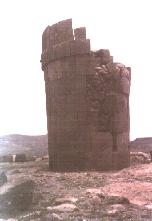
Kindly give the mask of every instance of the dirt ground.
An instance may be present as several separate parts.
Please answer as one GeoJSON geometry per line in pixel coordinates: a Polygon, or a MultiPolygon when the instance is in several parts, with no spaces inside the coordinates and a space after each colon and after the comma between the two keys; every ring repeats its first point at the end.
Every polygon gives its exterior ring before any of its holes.
{"type": "Polygon", "coordinates": [[[80,172],[58,173],[52,172],[48,170],[48,160],[42,160],[38,161],[21,163],[0,163],[0,169],[6,172],[8,179],[13,179],[26,177],[33,180],[35,184],[33,203],[30,210],[11,216],[8,214],[1,214],[0,218],[7,220],[11,218],[15,220],[36,220],[38,221],[57,220],[96,221],[123,221],[127,220],[140,221],[140,220],[147,221],[152,221],[152,163],[136,165],[124,169],[120,171],[98,172],[92,171],[80,172]]]}

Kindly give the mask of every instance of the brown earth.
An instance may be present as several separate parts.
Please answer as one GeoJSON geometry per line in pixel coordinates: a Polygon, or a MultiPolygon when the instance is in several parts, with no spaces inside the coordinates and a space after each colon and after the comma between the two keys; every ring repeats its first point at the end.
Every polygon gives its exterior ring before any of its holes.
{"type": "MultiPolygon", "coordinates": [[[[9,182],[16,179],[22,179],[24,178],[33,180],[35,184],[33,195],[34,197],[32,207],[27,211],[16,214],[10,214],[0,213],[0,220],[7,220],[12,217],[11,221],[18,220],[28,221],[33,220],[39,221],[62,220],[66,221],[70,220],[81,221],[121,221],[126,220],[141,221],[152,221],[152,163],[148,163],[144,156],[138,154],[132,157],[131,167],[118,171],[110,171],[100,172],[92,171],[64,173],[56,173],[48,170],[48,159],[39,157],[48,154],[47,153],[47,140],[45,136],[38,137],[34,137],[22,136],[18,139],[18,135],[12,135],[8,137],[1,137],[0,144],[1,153],[6,154],[14,154],[20,152],[38,156],[37,161],[17,163],[0,163],[0,171],[4,171],[6,174],[9,182]]],[[[144,152],[143,147],[142,150],[144,152]]]]}
{"type": "Polygon", "coordinates": [[[48,171],[48,160],[41,160],[39,161],[20,163],[0,163],[0,169],[6,172],[8,180],[20,178],[21,179],[24,177],[31,179],[35,182],[34,198],[33,205],[30,210],[23,213],[15,214],[1,214],[0,217],[6,220],[11,217],[17,220],[24,220],[22,221],[31,220],[66,220],[64,221],[73,220],[105,221],[127,220],[133,220],[137,221],[141,220],[148,221],[152,220],[152,163],[136,165],[119,171],[99,172],[91,171],[81,172],[59,173],[48,171]]]}

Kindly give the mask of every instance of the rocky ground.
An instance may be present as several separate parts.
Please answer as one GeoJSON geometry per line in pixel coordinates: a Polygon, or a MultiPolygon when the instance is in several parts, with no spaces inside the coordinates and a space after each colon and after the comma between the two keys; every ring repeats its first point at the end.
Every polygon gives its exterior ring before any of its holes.
{"type": "Polygon", "coordinates": [[[149,153],[140,149],[144,152],[131,152],[131,166],[120,171],[108,171],[103,172],[91,171],[80,172],[56,173],[48,170],[48,160],[46,155],[47,153],[46,137],[34,138],[34,142],[32,137],[25,137],[13,135],[8,137],[1,137],[0,142],[0,221],[30,221],[34,220],[39,221],[47,221],[60,220],[67,221],[71,220],[80,221],[123,221],[127,220],[140,221],[152,221],[152,165],[149,153]],[[22,153],[28,155],[27,159],[22,156],[22,160],[28,162],[5,162],[8,161],[18,160],[11,154],[22,153]],[[22,148],[24,144],[26,148],[22,148]]]}
{"type": "Polygon", "coordinates": [[[142,163],[133,165],[129,168],[124,169],[120,171],[98,172],[92,171],[79,172],[63,173],[56,173],[48,170],[48,160],[40,158],[38,160],[29,162],[15,163],[0,163],[0,168],[5,174],[7,178],[7,183],[3,176],[4,183],[0,188],[0,220],[10,220],[8,221],[18,220],[29,221],[27,220],[46,221],[55,220],[96,221],[123,221],[127,220],[140,221],[152,221],[152,163],[142,163]]]}

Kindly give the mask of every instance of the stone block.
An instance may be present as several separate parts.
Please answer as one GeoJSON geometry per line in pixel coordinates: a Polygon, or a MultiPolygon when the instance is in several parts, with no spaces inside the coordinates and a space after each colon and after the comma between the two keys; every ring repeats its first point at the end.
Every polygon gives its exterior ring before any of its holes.
{"type": "Polygon", "coordinates": [[[46,40],[44,39],[46,39],[44,35],[42,37],[42,52],[45,50],[46,46],[46,40]]]}
{"type": "Polygon", "coordinates": [[[90,51],[90,40],[88,39],[86,40],[77,40],[71,41],[71,48],[70,46],[71,52],[71,56],[76,55],[84,54],[88,54],[90,51]]]}
{"type": "Polygon", "coordinates": [[[47,49],[45,49],[42,54],[41,56],[42,68],[44,70],[46,69],[44,68],[48,65],[49,61],[49,54],[47,49]]]}
{"type": "Polygon", "coordinates": [[[52,30],[54,29],[50,27],[49,33],[49,37],[50,47],[52,47],[55,43],[55,34],[56,30],[52,30]]]}
{"type": "Polygon", "coordinates": [[[48,49],[49,41],[50,30],[50,26],[46,26],[48,27],[44,30],[42,37],[42,53],[43,51],[43,50],[48,49]]]}
{"type": "Polygon", "coordinates": [[[56,44],[66,41],[72,40],[74,39],[72,25],[72,21],[71,19],[67,19],[67,20],[62,21],[56,24],[55,40],[55,44],[56,44]]]}
{"type": "Polygon", "coordinates": [[[8,213],[15,214],[15,216],[18,212],[22,212],[28,210],[32,204],[33,202],[33,198],[34,182],[31,180],[24,177],[15,178],[13,174],[10,179],[7,183],[0,187],[0,211],[1,213],[10,214],[8,213]]]}
{"type": "Polygon", "coordinates": [[[107,153],[112,151],[113,142],[112,138],[112,134],[109,132],[99,132],[95,131],[91,133],[91,139],[92,137],[91,141],[93,148],[93,152],[96,153],[101,154],[99,153],[107,152],[107,153]]]}
{"type": "Polygon", "coordinates": [[[126,67],[129,73],[129,81],[131,81],[131,67],[126,67]]]}
{"type": "Polygon", "coordinates": [[[54,60],[54,53],[53,46],[50,46],[48,52],[48,58],[49,62],[54,60]]]}
{"type": "Polygon", "coordinates": [[[113,108],[114,112],[118,113],[122,112],[120,113],[124,112],[127,113],[128,109],[128,98],[122,94],[116,93],[113,98],[113,102],[114,100],[113,104],[113,108]]]}
{"type": "Polygon", "coordinates": [[[117,136],[117,143],[118,151],[120,152],[124,152],[128,150],[129,152],[129,139],[130,141],[129,137],[129,133],[127,132],[122,132],[124,133],[119,133],[115,136],[117,136]]]}
{"type": "Polygon", "coordinates": [[[77,75],[80,74],[84,75],[88,75],[93,72],[93,69],[91,65],[90,58],[90,54],[82,54],[80,55],[75,57],[75,70],[77,75]]]}
{"type": "Polygon", "coordinates": [[[94,154],[92,155],[91,153],[91,159],[90,163],[89,167],[90,165],[89,169],[100,170],[98,171],[108,170],[112,169],[112,152],[101,152],[103,153],[94,154]]]}
{"type": "Polygon", "coordinates": [[[78,28],[74,29],[74,32],[75,40],[85,40],[86,38],[86,28],[84,27],[80,27],[82,28],[78,28]]]}
{"type": "Polygon", "coordinates": [[[66,41],[64,42],[63,42],[59,44],[53,46],[54,61],[56,59],[63,58],[69,56],[70,56],[70,41],[66,41]]]}
{"type": "Polygon", "coordinates": [[[57,44],[53,46],[54,61],[55,60],[60,58],[60,46],[57,44]]]}
{"type": "Polygon", "coordinates": [[[101,49],[95,52],[95,56],[97,60],[98,65],[100,66],[105,65],[111,62],[112,60],[111,56],[110,55],[110,51],[106,49],[101,49]]]}
{"type": "Polygon", "coordinates": [[[77,153],[71,152],[71,154],[68,150],[68,152],[64,151],[64,152],[54,154],[52,158],[52,164],[51,162],[52,167],[51,169],[55,171],[72,171],[81,170],[85,170],[86,159],[85,158],[85,154],[81,152],[75,152],[77,153]]]}
{"type": "Polygon", "coordinates": [[[128,79],[126,78],[128,77],[122,77],[120,81],[120,91],[125,94],[128,95],[130,94],[130,83],[128,79]]]}
{"type": "Polygon", "coordinates": [[[68,30],[63,30],[60,34],[60,31],[56,32],[55,37],[55,44],[58,44],[66,41],[73,40],[74,40],[73,31],[72,29],[68,30]]]}
{"type": "MultiPolygon", "coordinates": [[[[64,76],[64,79],[66,76],[66,79],[70,81],[70,77],[71,79],[74,75],[75,77],[75,61],[74,57],[66,57],[62,58],[62,60],[54,60],[48,64],[49,71],[48,76],[49,81],[52,81],[57,79],[57,74],[55,73],[60,73],[58,74],[64,76]]],[[[63,78],[63,82],[60,84],[65,84],[63,78]]]]}
{"type": "Polygon", "coordinates": [[[112,155],[112,167],[114,170],[118,170],[119,168],[119,170],[129,166],[130,164],[130,156],[129,151],[125,150],[127,151],[121,152],[113,152],[112,155]]]}
{"type": "Polygon", "coordinates": [[[113,119],[112,118],[112,122],[111,131],[118,133],[127,132],[129,129],[129,119],[128,112],[121,112],[123,113],[119,112],[121,113],[115,113],[115,115],[113,119]]]}
{"type": "Polygon", "coordinates": [[[120,94],[110,94],[106,96],[105,97],[101,103],[99,103],[99,105],[98,110],[99,110],[97,118],[98,118],[97,125],[97,130],[102,131],[124,132],[124,131],[128,130],[129,126],[128,125],[129,115],[128,98],[120,94]]]}
{"type": "Polygon", "coordinates": [[[68,30],[72,29],[72,19],[70,19],[72,18],[61,21],[57,23],[57,29],[60,30],[67,29],[65,30],[69,29],[68,30]]]}
{"type": "Polygon", "coordinates": [[[129,102],[127,97],[123,96],[119,96],[119,99],[117,99],[116,107],[115,105],[114,108],[113,117],[111,119],[111,128],[113,132],[115,132],[120,133],[129,131],[129,120],[130,122],[129,115],[129,105],[128,101],[129,102]]]}

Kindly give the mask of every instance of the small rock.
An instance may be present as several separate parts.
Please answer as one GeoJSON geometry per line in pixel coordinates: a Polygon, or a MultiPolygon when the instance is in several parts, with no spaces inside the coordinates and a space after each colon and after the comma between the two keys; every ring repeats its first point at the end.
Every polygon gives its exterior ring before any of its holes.
{"type": "Polygon", "coordinates": [[[26,161],[29,161],[27,162],[31,161],[35,161],[36,159],[36,157],[31,155],[26,155],[26,161]]]}
{"type": "Polygon", "coordinates": [[[63,218],[59,215],[55,213],[51,213],[53,214],[48,214],[42,219],[45,221],[56,221],[63,220],[63,218]]]}
{"type": "Polygon", "coordinates": [[[99,209],[100,205],[101,205],[101,201],[100,197],[99,197],[95,195],[96,196],[91,197],[91,199],[89,201],[91,205],[94,209],[99,209]]]}
{"type": "Polygon", "coordinates": [[[129,204],[130,203],[128,199],[128,198],[120,196],[107,196],[106,199],[107,203],[110,204],[129,204]]]}
{"type": "Polygon", "coordinates": [[[125,211],[125,207],[123,205],[119,204],[114,204],[116,205],[112,205],[108,211],[108,214],[111,215],[116,215],[118,213],[125,211]]]}
{"type": "Polygon", "coordinates": [[[35,161],[37,162],[42,161],[42,158],[36,158],[35,161]]]}
{"type": "Polygon", "coordinates": [[[142,164],[146,163],[144,164],[149,163],[151,162],[150,155],[151,154],[140,152],[131,152],[130,155],[130,159],[132,164],[141,164],[144,163],[142,164]]]}
{"type": "Polygon", "coordinates": [[[102,196],[103,195],[104,197],[104,193],[100,190],[102,189],[98,189],[92,188],[93,189],[88,189],[86,190],[86,194],[92,195],[95,196],[93,195],[102,196]]]}
{"type": "Polygon", "coordinates": [[[65,203],[63,204],[59,204],[61,205],[51,207],[47,207],[47,210],[50,211],[66,212],[72,212],[76,210],[78,210],[78,208],[73,204],[65,203]]]}
{"type": "Polygon", "coordinates": [[[101,70],[103,69],[99,66],[97,67],[95,67],[95,69],[96,71],[101,70]]]}
{"type": "Polygon", "coordinates": [[[63,220],[62,217],[55,213],[52,214],[52,215],[54,219],[59,220],[63,220]]]}
{"type": "Polygon", "coordinates": [[[7,172],[8,175],[12,175],[16,174],[21,173],[21,171],[17,169],[13,170],[11,170],[7,172]]]}
{"type": "Polygon", "coordinates": [[[152,210],[152,204],[149,204],[145,205],[145,208],[151,210],[152,210]]]}
{"type": "Polygon", "coordinates": [[[66,196],[62,198],[58,198],[55,200],[55,204],[69,203],[74,203],[78,201],[78,199],[74,197],[68,196],[66,196]]]}
{"type": "Polygon", "coordinates": [[[7,177],[5,173],[4,172],[0,172],[0,186],[4,185],[3,184],[7,182],[7,177]]]}
{"type": "Polygon", "coordinates": [[[49,159],[49,157],[50,156],[46,155],[42,157],[42,161],[43,160],[49,159]]]}
{"type": "Polygon", "coordinates": [[[32,212],[31,212],[27,214],[20,217],[21,220],[27,221],[31,220],[29,221],[34,220],[38,219],[41,215],[41,211],[34,211],[32,212]]]}

